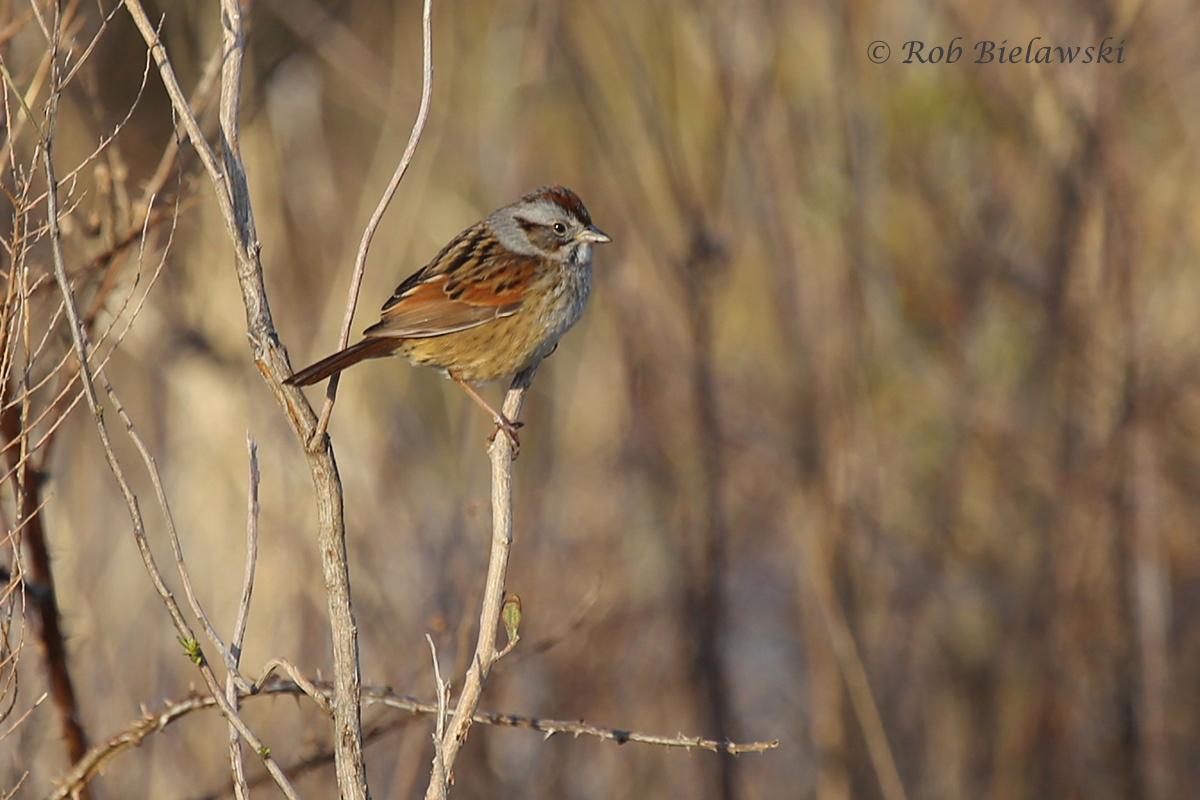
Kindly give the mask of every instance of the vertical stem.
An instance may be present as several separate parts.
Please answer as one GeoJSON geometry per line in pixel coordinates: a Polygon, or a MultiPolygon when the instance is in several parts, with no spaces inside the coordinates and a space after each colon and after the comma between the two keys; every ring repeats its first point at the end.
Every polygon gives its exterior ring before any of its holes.
{"type": "MultiPolygon", "coordinates": [[[[489,452],[492,469],[492,535],[490,556],[480,617],[480,627],[474,657],[466,675],[462,692],[443,738],[442,768],[448,784],[459,751],[466,738],[490,670],[499,657],[495,645],[504,595],[508,561],[512,540],[512,482],[513,446],[508,437],[501,433],[495,436],[489,452]]],[[[503,414],[510,420],[516,420],[519,416],[526,392],[537,370],[536,364],[515,376],[502,407],[503,414]]],[[[427,800],[436,800],[440,797],[439,776],[435,774],[431,779],[426,796],[427,800]]]]}

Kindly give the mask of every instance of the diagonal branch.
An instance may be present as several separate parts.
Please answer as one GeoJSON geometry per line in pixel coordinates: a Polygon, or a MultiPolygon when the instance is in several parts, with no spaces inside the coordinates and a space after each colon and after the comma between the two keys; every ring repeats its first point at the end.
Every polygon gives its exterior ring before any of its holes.
{"type": "MultiPolygon", "coordinates": [[[[514,453],[512,442],[507,436],[497,435],[494,439],[489,451],[492,467],[492,510],[493,526],[490,556],[480,617],[480,627],[474,657],[465,677],[464,686],[454,714],[442,739],[441,769],[451,782],[454,763],[474,719],[484,685],[492,667],[500,657],[495,644],[504,596],[509,554],[512,541],[512,472],[514,453]]],[[[526,392],[539,368],[537,363],[514,376],[502,406],[503,414],[510,420],[518,420],[526,392]]],[[[426,800],[437,800],[441,797],[439,775],[433,774],[427,790],[426,800]]]]}

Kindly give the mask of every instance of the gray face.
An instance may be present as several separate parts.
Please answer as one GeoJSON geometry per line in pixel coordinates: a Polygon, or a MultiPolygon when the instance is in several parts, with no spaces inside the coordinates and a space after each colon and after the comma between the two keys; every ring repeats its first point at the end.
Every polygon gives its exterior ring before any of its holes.
{"type": "Polygon", "coordinates": [[[575,237],[587,227],[566,209],[550,199],[539,199],[534,201],[523,201],[501,209],[488,218],[488,223],[502,244],[508,249],[523,254],[547,257],[557,260],[566,260],[571,257],[573,248],[585,243],[577,241],[575,237]]]}
{"type": "Polygon", "coordinates": [[[608,237],[593,227],[587,210],[573,192],[561,187],[548,187],[527,195],[517,202],[493,213],[487,220],[487,224],[506,248],[521,254],[548,258],[563,263],[586,264],[590,258],[591,243],[609,241],[608,237]]]}

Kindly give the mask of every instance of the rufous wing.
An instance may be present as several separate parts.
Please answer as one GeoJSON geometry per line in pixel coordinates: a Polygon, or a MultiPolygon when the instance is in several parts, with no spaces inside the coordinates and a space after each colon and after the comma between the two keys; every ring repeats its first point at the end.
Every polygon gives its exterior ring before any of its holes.
{"type": "Polygon", "coordinates": [[[379,323],[367,329],[363,334],[369,338],[419,338],[439,336],[468,329],[514,314],[521,308],[523,295],[536,273],[537,260],[529,257],[512,254],[498,256],[493,252],[487,254],[483,263],[473,260],[447,272],[431,273],[427,270],[419,273],[420,279],[415,281],[411,278],[404,283],[385,307],[379,323]]]}

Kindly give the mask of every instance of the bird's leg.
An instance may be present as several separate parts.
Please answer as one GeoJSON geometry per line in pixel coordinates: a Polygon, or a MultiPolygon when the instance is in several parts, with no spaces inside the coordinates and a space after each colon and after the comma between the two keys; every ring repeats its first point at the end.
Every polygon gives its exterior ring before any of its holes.
{"type": "Polygon", "coordinates": [[[448,372],[449,377],[467,393],[474,401],[490,415],[497,428],[489,437],[489,441],[493,440],[497,431],[503,431],[508,437],[514,446],[514,453],[519,452],[520,446],[517,430],[525,424],[520,421],[512,421],[496,410],[477,392],[475,388],[452,373],[448,372]]]}

